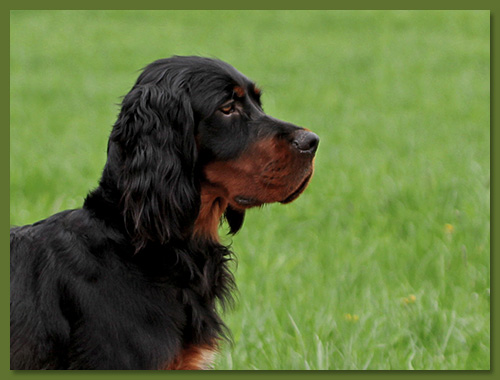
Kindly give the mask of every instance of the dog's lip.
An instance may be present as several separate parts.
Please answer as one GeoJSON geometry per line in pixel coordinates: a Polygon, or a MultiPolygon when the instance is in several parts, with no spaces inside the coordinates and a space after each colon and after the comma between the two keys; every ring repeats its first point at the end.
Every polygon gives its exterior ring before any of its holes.
{"type": "Polygon", "coordinates": [[[304,190],[308,184],[312,176],[312,171],[303,181],[294,192],[291,193],[288,197],[281,201],[280,202],[280,203],[285,204],[289,203],[296,199],[304,190]]]}
{"type": "MultiPolygon", "coordinates": [[[[268,202],[262,201],[254,197],[250,197],[239,195],[233,198],[234,203],[239,206],[247,208],[258,206],[268,202]]],[[[278,202],[284,204],[289,203],[296,199],[304,190],[307,186],[312,176],[313,172],[311,171],[304,179],[296,189],[288,196],[284,199],[278,202]]]]}
{"type": "Polygon", "coordinates": [[[255,198],[240,196],[236,196],[235,195],[234,200],[238,205],[246,207],[258,206],[259,205],[263,203],[259,201],[255,198]]]}

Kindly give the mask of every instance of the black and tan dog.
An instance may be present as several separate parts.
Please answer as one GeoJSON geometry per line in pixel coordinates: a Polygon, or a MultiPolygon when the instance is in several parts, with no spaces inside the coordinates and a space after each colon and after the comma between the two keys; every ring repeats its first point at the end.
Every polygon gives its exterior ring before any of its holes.
{"type": "Polygon", "coordinates": [[[147,66],[123,101],[121,111],[110,135],[107,160],[98,188],[88,195],[81,209],[65,211],[34,224],[11,229],[11,369],[208,369],[226,328],[216,312],[216,303],[229,300],[234,279],[228,269],[231,251],[219,242],[218,227],[222,218],[226,219],[233,234],[240,229],[246,209],[272,202],[288,203],[297,198],[306,187],[313,173],[313,159],[320,139],[314,133],[266,115],[261,107],[260,92],[256,85],[228,64],[217,60],[197,57],[175,57],[157,61],[147,66]]]}

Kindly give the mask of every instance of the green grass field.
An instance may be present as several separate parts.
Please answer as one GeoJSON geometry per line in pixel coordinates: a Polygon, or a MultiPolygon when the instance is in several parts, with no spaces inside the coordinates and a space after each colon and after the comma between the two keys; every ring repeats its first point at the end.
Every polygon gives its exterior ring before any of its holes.
{"type": "Polygon", "coordinates": [[[304,194],[291,205],[272,205],[248,212],[243,230],[231,239],[238,263],[234,268],[239,291],[234,309],[226,311],[224,317],[233,334],[234,345],[225,345],[217,361],[216,369],[399,369],[490,369],[490,44],[490,15],[488,11],[386,12],[239,11],[101,12],[21,12],[11,13],[10,222],[15,225],[32,223],[62,209],[79,207],[86,193],[96,186],[105,160],[107,138],[118,111],[117,104],[133,85],[139,69],[155,59],[175,55],[204,55],[225,59],[264,88],[264,109],[274,116],[311,129],[321,136],[314,179],[304,194]]]}

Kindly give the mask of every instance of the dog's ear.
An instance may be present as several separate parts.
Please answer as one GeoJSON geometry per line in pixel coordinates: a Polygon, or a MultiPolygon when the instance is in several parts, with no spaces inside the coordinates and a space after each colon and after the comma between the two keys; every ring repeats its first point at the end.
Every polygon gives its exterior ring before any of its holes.
{"type": "Polygon", "coordinates": [[[245,213],[246,212],[234,209],[230,206],[228,206],[224,214],[225,219],[228,223],[230,229],[229,233],[234,235],[235,234],[240,230],[243,224],[245,213]]]}
{"type": "Polygon", "coordinates": [[[194,133],[194,118],[188,94],[181,90],[171,91],[154,83],[135,86],[124,98],[120,114],[111,134],[111,141],[119,145],[121,153],[121,163],[118,186],[122,194],[122,205],[126,226],[136,242],[136,249],[139,250],[149,241],[161,243],[183,239],[191,232],[200,207],[200,192],[195,173],[197,151],[194,133]]]}

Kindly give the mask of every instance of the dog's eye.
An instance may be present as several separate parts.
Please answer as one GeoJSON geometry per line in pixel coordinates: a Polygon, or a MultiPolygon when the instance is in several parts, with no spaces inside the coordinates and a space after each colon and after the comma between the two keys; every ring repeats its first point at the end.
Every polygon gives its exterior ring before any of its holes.
{"type": "Polygon", "coordinates": [[[221,112],[227,115],[228,115],[234,112],[235,110],[235,103],[236,102],[232,101],[231,102],[224,104],[220,109],[221,112]]]}

